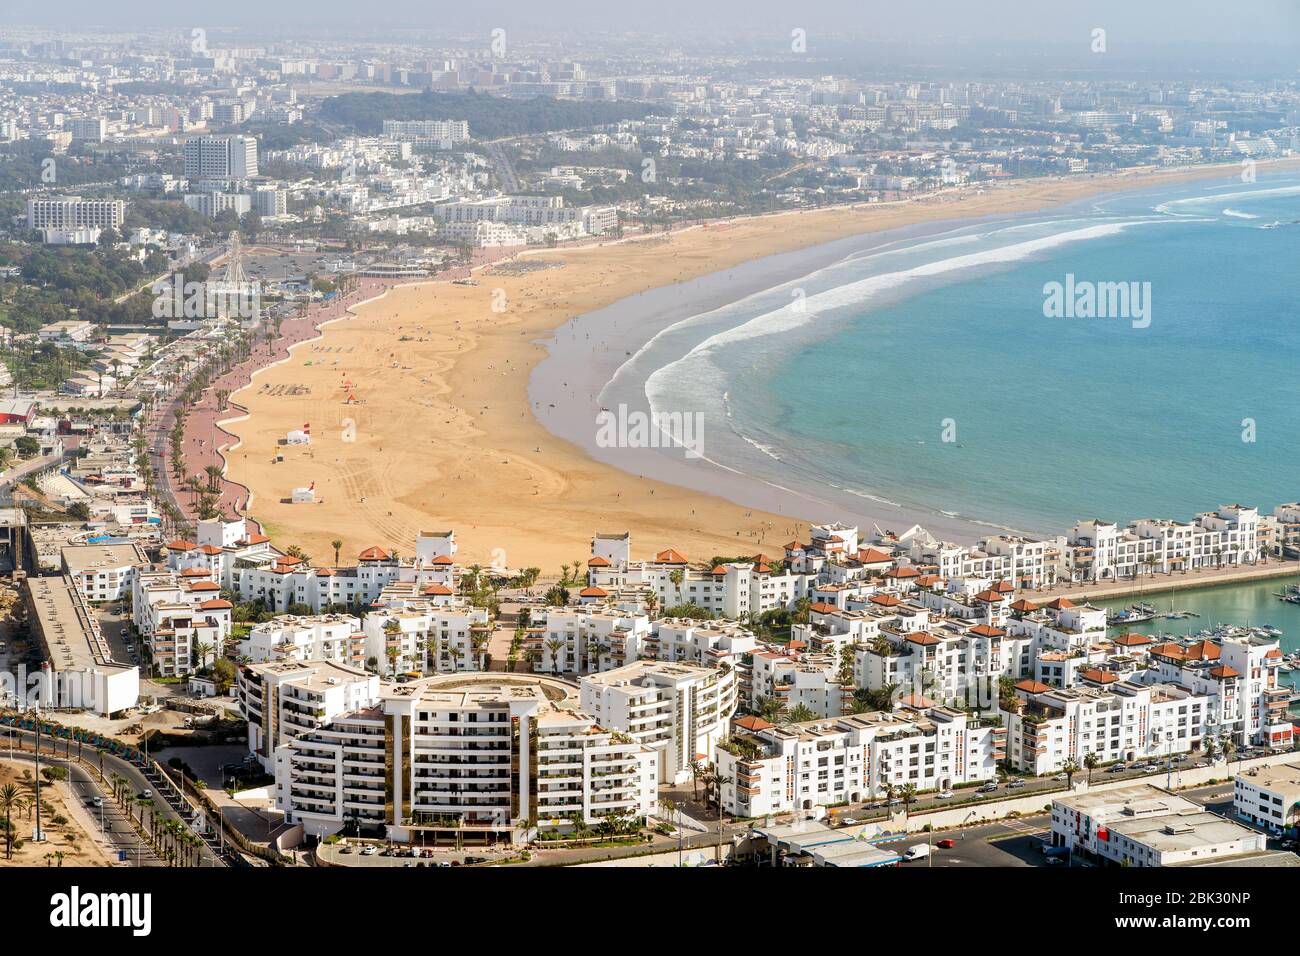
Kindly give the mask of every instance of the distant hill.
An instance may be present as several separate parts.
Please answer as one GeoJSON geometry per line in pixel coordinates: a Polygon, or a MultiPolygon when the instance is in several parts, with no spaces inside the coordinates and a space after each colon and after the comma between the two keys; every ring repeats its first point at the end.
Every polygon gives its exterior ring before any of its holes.
{"type": "Polygon", "coordinates": [[[476,93],[440,93],[428,91],[418,94],[395,94],[380,92],[354,92],[329,98],[321,106],[322,119],[349,126],[361,133],[373,135],[381,133],[383,120],[427,120],[440,119],[465,120],[469,122],[471,136],[477,139],[491,139],[608,124],[627,119],[640,119],[654,112],[649,104],[630,102],[581,102],[542,97],[521,100],[476,93]]]}

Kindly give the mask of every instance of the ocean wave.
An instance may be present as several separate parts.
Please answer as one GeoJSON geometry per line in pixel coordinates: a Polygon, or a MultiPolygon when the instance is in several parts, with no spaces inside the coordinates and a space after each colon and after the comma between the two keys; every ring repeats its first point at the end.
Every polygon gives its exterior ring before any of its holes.
{"type": "Polygon", "coordinates": [[[1219,193],[1212,195],[1203,195],[1166,201],[1153,208],[1155,212],[1170,215],[1189,215],[1174,211],[1174,207],[1194,206],[1198,204],[1217,203],[1227,200],[1239,200],[1246,201],[1256,198],[1275,196],[1300,195],[1300,185],[1293,185],[1260,189],[1244,190],[1228,193],[1219,193]]]}
{"type": "Polygon", "coordinates": [[[646,393],[653,406],[654,393],[674,374],[675,367],[693,358],[738,342],[793,331],[814,321],[820,314],[847,306],[865,303],[881,293],[915,281],[994,264],[1017,262],[1068,244],[1116,235],[1130,226],[1164,220],[1134,220],[1099,224],[1050,236],[1033,239],[996,248],[952,257],[862,279],[806,297],[802,309],[786,306],[765,312],[741,324],[708,337],[679,359],[658,369],[647,378],[646,393]]]}

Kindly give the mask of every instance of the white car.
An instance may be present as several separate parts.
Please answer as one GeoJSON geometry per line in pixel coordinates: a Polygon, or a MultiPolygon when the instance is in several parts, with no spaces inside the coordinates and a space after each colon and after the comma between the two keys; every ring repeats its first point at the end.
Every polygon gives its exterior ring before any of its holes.
{"type": "Polygon", "coordinates": [[[376,855],[379,851],[378,847],[374,845],[368,845],[360,851],[361,855],[368,856],[376,855]]]}
{"type": "Polygon", "coordinates": [[[937,799],[948,799],[954,797],[954,793],[951,789],[946,789],[941,791],[936,795],[937,799]]]}

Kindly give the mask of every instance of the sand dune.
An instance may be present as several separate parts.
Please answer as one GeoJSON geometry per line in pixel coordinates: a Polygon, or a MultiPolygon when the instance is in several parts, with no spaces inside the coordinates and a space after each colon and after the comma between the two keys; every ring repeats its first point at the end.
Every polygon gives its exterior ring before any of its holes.
{"type": "Polygon", "coordinates": [[[972,194],[887,205],[772,215],[697,227],[644,239],[525,254],[517,260],[549,266],[509,275],[487,268],[474,288],[441,282],[399,288],[323,330],[321,340],[296,345],[289,362],[263,371],[234,399],[249,408],[250,419],[230,426],[242,442],[229,456],[229,474],[254,492],[252,511],[280,546],[301,545],[320,563],[333,561],[332,540],[340,539],[345,562],[373,543],[410,553],[417,530],[455,527],[465,559],[558,571],[559,564],[587,557],[591,532],[631,530],[637,555],[671,546],[702,562],[714,554],[775,553],[802,529],[792,519],[748,511],[718,498],[638,478],[587,458],[577,447],[553,437],[533,419],[527,395],[529,369],[546,353],[539,341],[568,319],[644,290],[720,270],[747,260],[855,234],[925,221],[1044,208],[1100,192],[1189,178],[1232,178],[1237,167],[1020,183],[972,194]],[[278,446],[287,432],[310,422],[311,446],[278,446]],[[314,483],[320,504],[287,504],[292,488],[314,483]]]}

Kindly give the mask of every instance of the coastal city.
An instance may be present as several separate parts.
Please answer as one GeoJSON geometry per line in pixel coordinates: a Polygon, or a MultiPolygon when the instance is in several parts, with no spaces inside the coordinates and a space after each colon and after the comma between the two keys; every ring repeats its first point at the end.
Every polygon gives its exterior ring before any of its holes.
{"type": "MultiPolygon", "coordinates": [[[[1168,868],[1188,887],[1226,889],[1224,873],[1300,866],[1300,488],[1295,482],[1292,326],[1231,340],[1256,313],[1287,315],[1300,166],[1300,85],[1284,41],[1245,70],[1229,51],[1193,70],[1171,50],[1139,66],[1122,20],[1042,38],[1057,67],[984,68],[980,56],[791,23],[765,32],[618,31],[509,19],[493,25],[273,29],[200,20],[189,27],[123,17],[116,27],[11,21],[0,40],[0,866],[101,872],[163,898],[165,870],[322,869],[335,878],[424,879],[406,869],[880,869],[889,881],[921,869],[1053,870],[1036,881],[1168,868]],[[1143,255],[1193,263],[1193,241],[1220,258],[1236,244],[1277,285],[1255,305],[1224,294],[1195,315],[1143,255]],[[990,306],[1037,317],[1013,375],[938,313],[990,306]],[[1171,422],[1199,378],[1231,377],[1233,405],[1171,422]],[[1092,250],[1109,241],[1132,272],[1116,276],[1092,250]],[[1127,416],[1150,444],[1130,448],[1127,416]]],[[[1251,926],[1217,907],[1183,919],[1251,926]]],[[[987,336],[1012,353],[1019,333],[998,325],[987,336]]]]}

